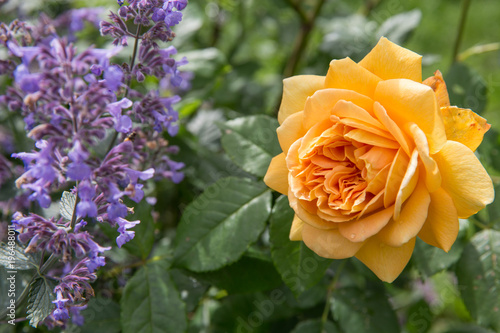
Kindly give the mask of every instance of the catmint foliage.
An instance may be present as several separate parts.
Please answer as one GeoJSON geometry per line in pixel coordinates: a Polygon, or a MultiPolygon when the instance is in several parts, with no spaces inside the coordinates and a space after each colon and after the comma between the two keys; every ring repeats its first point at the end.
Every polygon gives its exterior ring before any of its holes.
{"type": "MultiPolygon", "coordinates": [[[[65,326],[70,318],[77,324],[83,324],[83,318],[79,313],[94,293],[91,283],[97,279],[96,270],[106,264],[103,253],[112,247],[97,244],[92,226],[98,223],[106,223],[116,228],[119,234],[114,243],[120,247],[135,237],[133,228],[142,221],[131,221],[126,218],[134,209],[125,204],[124,197],[138,203],[144,199],[146,182],[152,179],[169,179],[175,183],[182,181],[184,164],[170,158],[179,148],[169,145],[163,133],[175,136],[179,128],[179,117],[173,106],[180,101],[179,93],[189,88],[190,75],[178,69],[188,61],[175,59],[176,49],[165,44],[176,36],[172,28],[182,20],[182,10],[187,6],[187,0],[147,0],[118,2],[116,12],[111,12],[108,20],[97,22],[96,18],[102,10],[98,8],[86,8],[71,10],[54,19],[41,15],[38,23],[31,25],[18,19],[10,23],[0,23],[0,42],[10,57],[0,60],[0,73],[9,77],[12,83],[0,97],[0,106],[23,117],[27,136],[35,142],[32,151],[20,152],[11,151],[11,159],[0,156],[0,183],[17,175],[15,185],[22,190],[20,195],[1,205],[3,212],[13,211],[12,222],[18,232],[18,240],[26,246],[25,252],[39,252],[57,259],[48,274],[58,282],[53,291],[55,296],[53,312],[44,320],[47,327],[65,326]],[[80,51],[73,43],[86,22],[99,26],[101,35],[112,42],[112,47],[103,49],[91,46],[80,51]],[[66,208],[60,216],[47,217],[29,210],[34,205],[45,209],[59,199],[61,191],[66,191],[60,204],[66,208]],[[115,60],[126,47],[133,48],[130,62],[122,63],[115,60]],[[157,79],[159,89],[146,91],[142,83],[150,76],[157,79]],[[15,158],[23,162],[24,169],[14,163],[15,158]]],[[[147,203],[155,203],[154,198],[148,198],[147,203]]]]}

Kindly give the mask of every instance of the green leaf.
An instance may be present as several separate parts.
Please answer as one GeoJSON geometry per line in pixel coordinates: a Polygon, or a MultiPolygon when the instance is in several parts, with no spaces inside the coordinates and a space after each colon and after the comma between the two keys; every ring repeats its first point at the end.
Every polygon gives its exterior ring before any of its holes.
{"type": "Polygon", "coordinates": [[[493,331],[473,324],[465,323],[459,323],[461,324],[453,325],[454,327],[443,332],[446,333],[496,333],[493,331]]]}
{"type": "Polygon", "coordinates": [[[424,300],[420,300],[411,306],[408,312],[408,319],[406,323],[406,328],[409,333],[424,333],[428,332],[431,327],[434,317],[430,308],[428,304],[424,300]]]}
{"type": "Polygon", "coordinates": [[[430,245],[417,238],[412,258],[420,272],[425,276],[429,277],[440,271],[447,269],[459,260],[466,243],[467,231],[469,224],[469,220],[460,220],[460,228],[459,233],[455,242],[448,253],[447,253],[440,249],[430,245]]]}
{"type": "Polygon", "coordinates": [[[239,166],[244,170],[259,177],[263,177],[266,173],[272,158],[282,152],[276,134],[276,129],[279,125],[277,119],[262,115],[257,116],[243,117],[228,121],[220,125],[223,131],[222,142],[223,147],[233,162],[239,166]]]}
{"type": "Polygon", "coordinates": [[[445,77],[445,81],[446,83],[451,105],[455,105],[461,108],[468,108],[477,113],[481,113],[485,108],[487,100],[487,88],[483,78],[476,72],[463,63],[453,63],[445,77]]]}
{"type": "Polygon", "coordinates": [[[70,192],[66,191],[64,191],[61,198],[59,205],[60,211],[61,216],[68,221],[72,221],[73,214],[75,207],[76,196],[70,192]]]}
{"type": "Polygon", "coordinates": [[[38,324],[46,318],[53,310],[55,308],[52,302],[55,298],[53,294],[53,288],[45,278],[38,277],[31,283],[28,297],[27,316],[30,325],[36,328],[38,324]]]}
{"type": "Polygon", "coordinates": [[[397,14],[389,18],[383,22],[377,31],[377,36],[380,37],[384,36],[396,44],[401,45],[406,41],[413,30],[419,25],[422,15],[421,11],[419,9],[415,9],[410,11],[397,14]]]}
{"type": "Polygon", "coordinates": [[[21,247],[18,243],[14,241],[15,242],[13,246],[5,243],[0,243],[0,265],[4,267],[9,270],[26,270],[35,268],[38,266],[37,261],[31,254],[26,254],[23,247],[21,247]]]}
{"type": "Polygon", "coordinates": [[[120,306],[111,299],[99,297],[90,299],[86,309],[81,312],[85,319],[84,325],[79,328],[81,333],[92,333],[97,332],[116,333],[120,332],[120,306]]]}
{"type": "Polygon", "coordinates": [[[271,191],[261,182],[255,182],[249,179],[229,177],[221,179],[206,189],[204,193],[197,198],[186,208],[181,219],[174,242],[174,262],[176,266],[186,268],[192,271],[197,272],[216,270],[237,260],[243,254],[250,244],[256,241],[263,230],[271,209],[271,191]]]}
{"type": "Polygon", "coordinates": [[[320,319],[311,319],[313,320],[308,320],[300,322],[290,333],[335,333],[340,332],[333,323],[327,320],[324,324],[320,319]]]}
{"type": "Polygon", "coordinates": [[[203,281],[206,281],[221,289],[225,290],[230,294],[261,291],[279,287],[282,283],[280,276],[275,269],[272,262],[260,259],[247,254],[236,262],[219,270],[210,272],[195,274],[195,277],[203,281]]]}
{"type": "Polygon", "coordinates": [[[129,280],[124,289],[121,301],[121,326],[124,333],[134,333],[138,332],[147,333],[176,333],[185,332],[187,328],[185,305],[182,301],[176,287],[172,281],[168,266],[165,262],[159,261],[146,264],[129,280]]]}
{"type": "Polygon", "coordinates": [[[472,237],[469,244],[465,248],[456,270],[461,293],[465,304],[471,315],[480,326],[495,328],[498,332],[500,328],[500,318],[499,314],[500,304],[499,290],[500,292],[500,232],[492,230],[483,230],[472,237]]]}
{"type": "Polygon", "coordinates": [[[287,196],[281,196],[277,201],[273,208],[270,225],[270,230],[271,252],[274,264],[281,276],[283,280],[296,296],[299,295],[319,282],[332,261],[318,256],[306,246],[303,242],[289,240],[289,234],[294,214],[294,211],[290,208],[287,196]]]}
{"type": "Polygon", "coordinates": [[[201,299],[209,287],[210,286],[206,283],[193,277],[192,274],[188,275],[181,270],[177,269],[171,269],[170,272],[173,281],[177,287],[182,299],[186,305],[186,311],[189,313],[195,311],[201,299]]]}
{"type": "Polygon", "coordinates": [[[387,299],[383,289],[378,290],[372,286],[368,286],[363,290],[351,287],[343,288],[334,292],[331,302],[331,310],[334,318],[345,332],[368,333],[377,333],[381,332],[388,333],[399,333],[400,331],[398,320],[395,313],[387,299]]]}
{"type": "Polygon", "coordinates": [[[152,213],[152,206],[143,201],[135,206],[135,214],[127,216],[127,219],[131,221],[136,220],[140,220],[140,223],[132,229],[135,233],[134,238],[123,246],[128,251],[144,260],[146,259],[151,251],[154,244],[154,232],[155,228],[152,213]]]}

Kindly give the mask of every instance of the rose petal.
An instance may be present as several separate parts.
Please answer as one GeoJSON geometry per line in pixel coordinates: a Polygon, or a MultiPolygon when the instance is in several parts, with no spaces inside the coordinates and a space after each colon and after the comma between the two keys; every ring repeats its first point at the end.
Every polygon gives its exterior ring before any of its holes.
{"type": "Polygon", "coordinates": [[[394,203],[396,199],[402,181],[406,173],[410,160],[400,147],[392,163],[387,177],[387,181],[385,187],[384,202],[384,206],[388,207],[394,203]]]}
{"type": "Polygon", "coordinates": [[[421,56],[416,53],[391,42],[386,37],[381,37],[377,44],[359,63],[360,65],[384,80],[403,78],[412,80],[418,82],[422,82],[421,56]]]}
{"type": "Polygon", "coordinates": [[[330,117],[330,112],[339,101],[347,101],[351,102],[370,113],[373,105],[373,100],[359,93],[352,90],[338,89],[329,88],[316,91],[311,97],[307,99],[304,111],[304,127],[308,129],[320,122],[330,117]]]}
{"type": "Polygon", "coordinates": [[[494,200],[494,193],[492,181],[488,174],[472,151],[467,147],[461,143],[453,141],[447,141],[443,148],[436,154],[432,157],[436,160],[440,170],[445,170],[442,174],[442,188],[449,194],[453,200],[457,209],[458,216],[461,218],[466,218],[476,213],[494,200]]]}
{"type": "Polygon", "coordinates": [[[440,150],[446,141],[446,133],[441,113],[438,108],[436,98],[432,89],[425,85],[406,79],[395,79],[380,82],[375,91],[375,98],[385,109],[390,118],[395,121],[400,128],[406,130],[405,126],[410,122],[414,122],[426,134],[428,141],[431,155],[440,150]]]}
{"type": "Polygon", "coordinates": [[[377,128],[381,130],[386,130],[384,126],[371,114],[366,110],[372,110],[373,102],[369,107],[369,109],[367,109],[368,106],[361,107],[350,101],[339,101],[334,106],[330,113],[339,117],[340,118],[350,118],[361,121],[377,128]]]}
{"type": "Polygon", "coordinates": [[[304,109],[305,104],[308,97],[314,94],[316,91],[324,88],[325,76],[307,75],[299,75],[283,79],[283,94],[278,116],[278,120],[280,124],[289,116],[294,113],[305,110],[304,109]]]}
{"type": "Polygon", "coordinates": [[[365,217],[355,221],[343,223],[339,224],[339,230],[340,234],[350,241],[355,242],[362,242],[374,235],[378,233],[381,229],[387,225],[393,214],[394,206],[392,206],[378,212],[365,217]]]}
{"type": "Polygon", "coordinates": [[[408,137],[401,129],[388,115],[386,111],[380,103],[376,102],[374,104],[374,113],[378,119],[384,126],[392,135],[401,146],[408,156],[410,156],[413,149],[413,144],[408,137]]]}
{"type": "Polygon", "coordinates": [[[457,210],[451,197],[442,187],[430,194],[431,200],[429,207],[427,219],[418,235],[423,241],[431,245],[442,249],[446,252],[448,252],[458,236],[459,228],[459,224],[457,210]]]}
{"type": "Polygon", "coordinates": [[[437,101],[440,108],[441,107],[450,106],[449,96],[447,90],[446,84],[440,71],[438,69],[434,74],[434,76],[432,76],[423,81],[422,83],[432,88],[436,96],[437,101]]]}
{"type": "Polygon", "coordinates": [[[293,143],[305,135],[306,132],[302,124],[304,119],[304,112],[300,111],[289,116],[277,129],[277,134],[280,145],[284,153],[287,154],[290,147],[293,143]]]}
{"type": "Polygon", "coordinates": [[[325,88],[335,88],[352,90],[368,97],[373,98],[376,87],[378,83],[381,79],[349,58],[345,58],[340,60],[332,60],[325,80],[325,88]]]}
{"type": "Polygon", "coordinates": [[[417,184],[419,178],[418,165],[418,153],[416,149],[415,149],[409,162],[408,167],[397,194],[395,202],[394,219],[398,221],[402,205],[406,200],[413,192],[417,184]]]}
{"type": "Polygon", "coordinates": [[[420,182],[416,187],[404,206],[398,219],[394,219],[389,222],[385,228],[378,233],[378,237],[381,241],[390,246],[397,247],[401,246],[415,237],[419,233],[427,218],[428,214],[428,209],[430,202],[430,195],[424,183],[420,182]]]}
{"type": "Polygon", "coordinates": [[[288,174],[289,170],[287,169],[285,155],[286,154],[282,153],[273,158],[264,177],[264,181],[267,186],[280,193],[287,195],[288,193],[288,174]]]}
{"type": "Polygon", "coordinates": [[[397,149],[401,146],[395,141],[360,129],[354,129],[343,135],[345,137],[357,142],[380,147],[393,149],[397,149]]]}
{"type": "Polygon", "coordinates": [[[295,241],[302,241],[302,231],[304,224],[304,222],[296,215],[294,215],[294,216],[291,227],[289,236],[290,240],[295,241]]]}
{"type": "Polygon", "coordinates": [[[305,244],[313,251],[317,254],[322,257],[334,259],[342,259],[354,256],[364,243],[355,243],[348,240],[340,234],[339,230],[321,230],[313,227],[308,224],[304,224],[302,231],[302,237],[305,244]]]}
{"type": "Polygon", "coordinates": [[[389,283],[394,281],[399,276],[410,259],[415,245],[415,238],[409,241],[401,247],[392,247],[383,243],[374,236],[366,241],[361,249],[356,253],[356,257],[362,262],[382,280],[389,283]]]}
{"type": "Polygon", "coordinates": [[[473,151],[475,151],[482,141],[485,133],[490,129],[491,125],[486,123],[486,120],[469,109],[463,109],[452,106],[442,107],[441,110],[445,127],[447,139],[459,142],[467,146],[473,151]]]}
{"type": "Polygon", "coordinates": [[[411,123],[409,126],[410,132],[412,133],[417,150],[418,150],[419,156],[424,165],[426,172],[426,182],[427,188],[429,192],[433,192],[438,189],[441,185],[441,174],[436,162],[433,158],[429,156],[429,148],[426,137],[422,130],[415,124],[411,123]]]}

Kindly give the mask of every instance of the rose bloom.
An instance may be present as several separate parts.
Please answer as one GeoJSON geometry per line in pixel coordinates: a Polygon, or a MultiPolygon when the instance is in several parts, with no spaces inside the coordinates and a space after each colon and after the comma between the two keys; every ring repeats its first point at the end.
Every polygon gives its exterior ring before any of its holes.
{"type": "Polygon", "coordinates": [[[273,158],[264,180],[269,187],[287,196],[295,214],[290,233],[290,240],[302,241],[321,257],[340,259],[355,256],[375,273],[383,281],[392,282],[402,271],[411,257],[417,236],[430,245],[449,251],[457,236],[459,228],[458,219],[471,216],[493,201],[494,195],[492,181],[474,153],[490,126],[485,120],[470,110],[450,106],[447,90],[440,72],[422,82],[421,56],[382,37],[378,43],[363,60],[357,63],[348,58],[332,61],[326,76],[301,75],[285,79],[283,96],[278,116],[280,125],[276,132],[283,152],[273,158]]]}

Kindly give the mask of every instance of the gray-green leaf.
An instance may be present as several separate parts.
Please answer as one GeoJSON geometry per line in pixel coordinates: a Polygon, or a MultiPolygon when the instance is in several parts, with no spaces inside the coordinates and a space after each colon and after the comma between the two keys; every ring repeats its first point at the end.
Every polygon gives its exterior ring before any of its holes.
{"type": "Polygon", "coordinates": [[[128,282],[124,289],[121,301],[121,325],[124,333],[178,333],[185,332],[187,328],[187,322],[184,303],[181,299],[177,289],[171,278],[167,263],[160,261],[156,261],[148,264],[141,268],[128,282]]]}
{"type": "Polygon", "coordinates": [[[277,119],[262,115],[257,116],[243,117],[228,121],[221,125],[221,129],[223,130],[222,145],[232,161],[244,170],[259,177],[264,176],[273,157],[282,152],[277,139],[276,129],[279,125],[277,119]]]}
{"type": "Polygon", "coordinates": [[[37,265],[37,261],[30,254],[26,254],[21,246],[15,241],[14,246],[4,243],[0,243],[0,265],[5,267],[8,270],[26,270],[35,268],[37,265]]]}
{"type": "Polygon", "coordinates": [[[421,11],[419,9],[415,9],[407,12],[400,13],[391,17],[384,21],[377,31],[377,36],[380,37],[384,36],[393,42],[400,45],[404,43],[412,31],[419,25],[422,15],[421,11]]]}
{"type": "Polygon", "coordinates": [[[52,302],[55,298],[52,289],[53,289],[49,283],[45,278],[38,277],[31,283],[28,298],[27,315],[28,313],[27,319],[30,319],[29,324],[34,327],[35,327],[48,316],[52,312],[54,308],[54,304],[52,302]]]}
{"type": "Polygon", "coordinates": [[[63,218],[69,221],[73,220],[72,219],[75,206],[76,196],[70,192],[66,191],[64,191],[61,198],[59,205],[60,209],[60,213],[63,218]]]}
{"type": "Polygon", "coordinates": [[[261,182],[257,182],[244,178],[229,177],[221,179],[206,189],[204,193],[192,202],[184,211],[174,242],[174,262],[176,266],[185,268],[197,272],[216,270],[237,260],[245,251],[250,244],[256,241],[263,230],[271,209],[271,191],[261,182]]]}
{"type": "Polygon", "coordinates": [[[283,280],[296,296],[299,295],[319,282],[332,261],[318,256],[306,246],[303,242],[293,241],[289,240],[289,234],[294,213],[295,212],[290,208],[287,196],[282,196],[277,201],[272,212],[270,230],[271,252],[274,264],[281,276],[283,280]]]}

